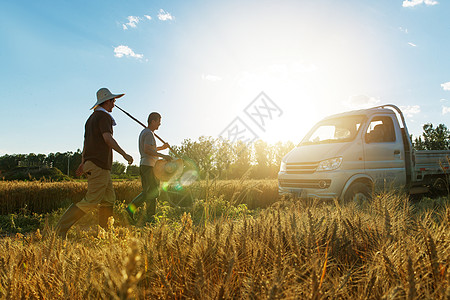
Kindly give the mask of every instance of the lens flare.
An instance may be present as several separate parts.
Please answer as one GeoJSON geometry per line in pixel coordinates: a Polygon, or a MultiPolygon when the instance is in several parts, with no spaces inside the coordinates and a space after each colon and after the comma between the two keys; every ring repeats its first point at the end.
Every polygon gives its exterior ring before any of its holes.
{"type": "Polygon", "coordinates": [[[184,172],[175,184],[180,184],[182,187],[191,185],[193,183],[199,178],[199,169],[196,163],[191,159],[187,157],[183,157],[184,167],[184,172]]]}
{"type": "Polygon", "coordinates": [[[127,210],[128,210],[134,214],[136,212],[137,208],[134,204],[130,204],[127,208],[127,210]]]}
{"type": "Polygon", "coordinates": [[[195,182],[198,178],[198,172],[195,170],[189,170],[182,175],[179,181],[180,182],[182,186],[188,186],[195,182]]]}
{"type": "Polygon", "coordinates": [[[183,157],[183,159],[185,170],[197,170],[198,173],[198,167],[196,163],[192,159],[185,157],[183,157]]]}
{"type": "Polygon", "coordinates": [[[180,183],[176,183],[178,184],[175,184],[174,188],[176,191],[180,191],[184,188],[183,187],[180,183]]]}
{"type": "Polygon", "coordinates": [[[167,192],[169,188],[170,184],[168,182],[164,182],[164,184],[163,182],[161,186],[162,190],[163,190],[167,192]]]}

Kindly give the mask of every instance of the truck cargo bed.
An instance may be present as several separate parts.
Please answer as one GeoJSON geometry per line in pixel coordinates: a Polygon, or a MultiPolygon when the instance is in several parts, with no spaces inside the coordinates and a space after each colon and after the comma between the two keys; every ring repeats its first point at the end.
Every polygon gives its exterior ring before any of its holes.
{"type": "Polygon", "coordinates": [[[415,151],[415,171],[424,175],[429,174],[438,174],[450,172],[449,171],[450,150],[422,150],[420,151],[415,151]]]}

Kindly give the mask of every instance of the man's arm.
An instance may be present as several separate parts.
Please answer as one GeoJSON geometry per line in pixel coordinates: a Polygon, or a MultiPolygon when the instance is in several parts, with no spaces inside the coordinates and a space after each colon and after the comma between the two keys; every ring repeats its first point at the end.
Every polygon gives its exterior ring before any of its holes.
{"type": "Polygon", "coordinates": [[[118,144],[110,132],[106,132],[102,134],[105,141],[108,146],[109,146],[124,157],[124,159],[128,161],[129,164],[132,164],[133,160],[133,158],[124,151],[118,144]]]}
{"type": "Polygon", "coordinates": [[[167,143],[164,143],[163,146],[157,147],[156,146],[157,151],[164,150],[170,147],[171,146],[167,143]]]}
{"type": "Polygon", "coordinates": [[[152,156],[161,157],[166,160],[169,161],[173,160],[172,159],[172,157],[168,155],[162,154],[158,152],[157,153],[157,148],[159,151],[159,149],[152,145],[146,144],[144,144],[144,149],[145,153],[152,156]]]}

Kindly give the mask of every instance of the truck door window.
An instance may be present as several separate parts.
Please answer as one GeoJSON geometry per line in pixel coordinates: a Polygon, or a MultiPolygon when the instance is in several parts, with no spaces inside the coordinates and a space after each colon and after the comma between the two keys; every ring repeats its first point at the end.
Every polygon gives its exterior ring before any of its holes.
{"type": "Polygon", "coordinates": [[[374,117],[368,126],[367,131],[365,137],[366,143],[372,143],[395,142],[395,133],[392,118],[387,116],[381,116],[377,117],[374,117]]]}

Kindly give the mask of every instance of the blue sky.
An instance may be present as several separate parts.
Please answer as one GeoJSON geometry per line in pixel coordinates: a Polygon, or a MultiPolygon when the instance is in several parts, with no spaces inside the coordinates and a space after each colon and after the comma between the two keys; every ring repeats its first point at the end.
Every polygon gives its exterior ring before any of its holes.
{"type": "MultiPolygon", "coordinates": [[[[390,103],[400,106],[405,112],[409,129],[414,135],[420,134],[424,123],[445,124],[450,128],[450,1],[418,0],[354,0],[344,1],[322,0],[236,1],[10,1],[2,0],[0,4],[0,67],[0,112],[0,154],[65,152],[82,148],[84,124],[91,112],[89,108],[95,103],[95,92],[103,86],[115,93],[126,93],[116,103],[144,122],[151,111],[159,111],[163,117],[159,135],[175,146],[186,138],[196,139],[202,135],[218,137],[237,117],[261,139],[271,142],[292,140],[297,143],[315,122],[328,115],[348,110],[390,103]],[[244,110],[263,91],[280,110],[261,127],[252,121],[244,110]]],[[[137,137],[142,128],[115,108],[113,115],[118,124],[114,129],[114,135],[120,145],[138,161],[137,137]]],[[[115,160],[124,160],[115,153],[115,160]]]]}

